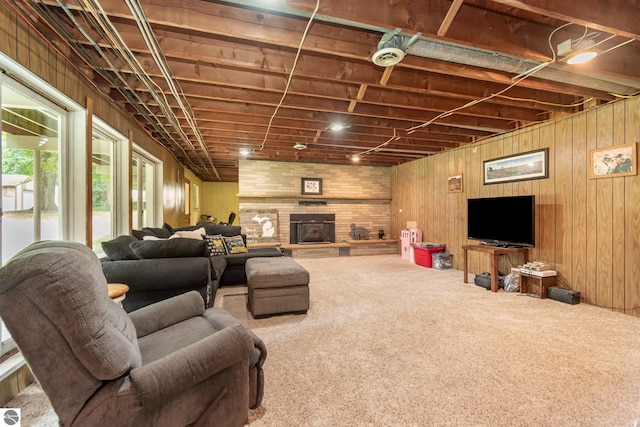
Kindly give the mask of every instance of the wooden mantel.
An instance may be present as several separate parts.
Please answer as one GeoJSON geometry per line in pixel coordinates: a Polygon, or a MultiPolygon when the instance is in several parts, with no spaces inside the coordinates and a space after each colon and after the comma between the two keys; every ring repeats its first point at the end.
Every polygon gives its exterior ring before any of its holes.
{"type": "Polygon", "coordinates": [[[268,193],[263,194],[237,194],[237,197],[241,198],[270,199],[284,199],[317,200],[370,200],[391,201],[392,197],[376,196],[348,195],[330,196],[332,195],[305,195],[285,193],[280,194],[268,193]]]}

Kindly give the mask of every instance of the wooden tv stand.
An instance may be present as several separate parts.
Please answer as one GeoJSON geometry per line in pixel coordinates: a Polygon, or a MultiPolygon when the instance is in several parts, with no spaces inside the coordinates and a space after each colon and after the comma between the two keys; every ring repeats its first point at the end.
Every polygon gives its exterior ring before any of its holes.
{"type": "Polygon", "coordinates": [[[468,283],[468,250],[491,254],[491,259],[490,263],[491,267],[491,292],[498,292],[498,259],[499,255],[510,254],[515,254],[522,253],[524,256],[524,263],[528,263],[529,248],[523,247],[510,248],[504,247],[497,247],[486,245],[463,245],[462,247],[464,254],[464,283],[468,283]]]}

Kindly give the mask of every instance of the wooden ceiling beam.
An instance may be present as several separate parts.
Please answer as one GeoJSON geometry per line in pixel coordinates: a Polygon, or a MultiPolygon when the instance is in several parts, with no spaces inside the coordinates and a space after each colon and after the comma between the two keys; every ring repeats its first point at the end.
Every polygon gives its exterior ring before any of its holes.
{"type": "MultiPolygon", "coordinates": [[[[264,132],[269,122],[270,116],[261,116],[230,113],[223,111],[209,111],[205,114],[199,114],[197,119],[200,125],[206,129],[209,123],[219,123],[232,125],[236,129],[241,128],[248,129],[252,126],[259,126],[264,132]]],[[[378,120],[374,122],[360,117],[353,117],[349,131],[360,128],[365,130],[361,133],[378,134],[382,132],[386,133],[390,129],[404,129],[410,127],[416,123],[397,120],[378,120]]],[[[437,135],[442,135],[453,138],[475,138],[487,136],[491,133],[457,127],[438,125],[431,125],[427,128],[421,129],[412,134],[437,135]]],[[[310,120],[298,117],[290,111],[286,112],[282,111],[272,122],[272,129],[282,128],[307,129],[309,125],[310,120]]],[[[316,137],[319,138],[322,133],[321,128],[328,123],[328,120],[311,121],[316,129],[316,137]]],[[[183,121],[184,126],[188,125],[183,121]]]]}
{"type": "MultiPolygon", "coordinates": [[[[421,123],[432,120],[440,112],[366,104],[368,105],[359,104],[356,110],[353,114],[369,118],[387,118],[391,117],[404,121],[421,123]]],[[[220,100],[208,100],[198,99],[191,101],[191,106],[198,116],[201,111],[219,110],[231,112],[266,115],[273,112],[273,108],[265,105],[248,104],[243,102],[232,102],[220,100]]],[[[439,124],[457,125],[479,129],[498,131],[515,129],[510,119],[490,118],[459,114],[455,114],[438,120],[439,124]]],[[[323,108],[322,103],[310,104],[304,108],[300,105],[296,105],[296,109],[303,110],[310,117],[316,116],[319,111],[326,113],[334,113],[338,111],[346,111],[347,106],[337,109],[333,103],[329,103],[323,108]]],[[[291,109],[290,104],[282,105],[280,110],[291,109]]]]}
{"type": "MultiPolygon", "coordinates": [[[[441,97],[407,93],[400,94],[396,91],[392,91],[375,88],[370,88],[359,106],[366,104],[373,106],[408,108],[413,110],[442,112],[462,106],[464,102],[441,97]]],[[[193,99],[192,106],[197,109],[200,101],[205,102],[209,100],[232,100],[239,103],[276,106],[281,98],[281,94],[269,92],[207,86],[197,85],[187,83],[181,85],[184,93],[189,97],[193,99]]],[[[322,111],[340,111],[349,112],[349,98],[339,98],[339,93],[332,96],[329,92],[332,88],[327,85],[321,85],[326,91],[313,90],[315,93],[296,94],[288,93],[283,105],[290,108],[315,109],[322,111]]],[[[529,108],[510,106],[502,106],[477,104],[471,107],[460,110],[458,114],[494,118],[500,118],[508,120],[539,121],[546,112],[529,108]]],[[[168,91],[164,82],[160,81],[158,86],[168,91]]]]}
{"type": "MultiPolygon", "coordinates": [[[[228,33],[221,32],[221,39],[212,43],[212,39],[196,34],[185,34],[181,32],[169,33],[163,30],[155,30],[156,34],[162,42],[162,46],[167,56],[172,56],[171,52],[175,44],[182,38],[184,47],[175,46],[175,56],[182,57],[187,50],[192,59],[210,63],[213,56],[221,64],[225,64],[225,58],[231,58],[227,65],[237,66],[243,63],[248,67],[255,67],[258,63],[261,70],[287,73],[293,58],[293,50],[283,51],[272,44],[270,49],[268,46],[257,46],[254,38],[248,43],[239,43],[228,38],[228,33]],[[224,54],[225,45],[234,46],[228,54],[224,54]],[[255,60],[256,56],[261,56],[265,59],[259,61],[255,60]],[[282,68],[278,70],[273,68],[282,63],[282,68]],[[277,59],[284,54],[286,58],[277,59]],[[263,53],[256,54],[256,49],[263,53]],[[201,44],[197,45],[200,38],[201,44]]],[[[126,25],[122,22],[118,26],[119,30],[130,47],[135,50],[147,50],[146,45],[141,44],[137,27],[131,22],[126,25]]],[[[464,76],[470,78],[485,79],[493,76],[503,82],[510,81],[508,76],[503,73],[492,72],[487,77],[486,72],[473,74],[473,67],[464,67],[453,64],[452,68],[441,72],[455,75],[454,70],[464,71],[464,76]]],[[[367,80],[361,69],[350,73],[344,73],[345,62],[341,60],[336,70],[336,76],[351,75],[359,77],[353,82],[373,84],[377,83],[381,77],[379,73],[367,80]]],[[[330,53],[341,58],[355,58],[367,61],[374,47],[366,47],[367,53],[361,52],[357,54],[347,55],[335,49],[331,51],[322,49],[322,53],[330,53]]],[[[327,63],[320,67],[315,64],[309,64],[308,68],[300,64],[299,70],[306,70],[310,73],[326,69],[327,63]]],[[[410,55],[400,65],[416,63],[422,63],[426,59],[414,57],[410,55]]],[[[562,85],[550,83],[546,83],[549,91],[558,91],[562,85]]],[[[533,84],[535,80],[522,81],[523,88],[533,84]]],[[[372,41],[367,39],[361,46],[369,46],[372,41]]],[[[330,46],[335,43],[335,39],[327,39],[330,46]]],[[[492,49],[500,50],[500,48],[493,46],[492,49]]],[[[545,45],[548,51],[548,45],[545,39],[545,45]]],[[[316,76],[321,79],[326,76],[316,76]]]]}
{"type": "MultiPolygon", "coordinates": [[[[213,124],[209,123],[204,124],[200,123],[200,129],[203,136],[208,137],[245,138],[261,139],[264,135],[266,127],[257,126],[239,131],[236,129],[229,129],[229,125],[224,123],[217,123],[213,124]]],[[[467,143],[472,141],[472,137],[467,135],[447,134],[432,132],[411,133],[411,139],[417,141],[431,141],[452,142],[467,143]]],[[[310,141],[317,142],[321,139],[323,132],[318,130],[313,136],[306,132],[289,128],[276,128],[272,126],[270,134],[276,137],[287,137],[293,140],[304,142],[310,141]]],[[[364,129],[360,132],[355,132],[352,126],[346,135],[341,135],[341,140],[368,140],[376,138],[385,138],[389,137],[389,129],[379,130],[364,129]]],[[[332,139],[330,136],[325,139],[332,139]]],[[[187,133],[188,136],[193,133],[187,133]]]]}
{"type": "MultiPolygon", "coordinates": [[[[331,136],[320,138],[316,140],[301,138],[297,138],[284,134],[270,134],[268,140],[272,143],[282,143],[289,146],[298,141],[310,144],[317,143],[360,144],[371,144],[376,147],[380,142],[388,139],[393,132],[389,131],[385,134],[375,135],[355,135],[351,134],[342,136],[335,138],[331,136]]],[[[469,139],[440,136],[435,136],[431,138],[415,137],[413,134],[409,136],[405,135],[401,136],[400,143],[409,146],[419,146],[428,145],[432,147],[455,147],[461,144],[471,143],[469,139]]],[[[203,132],[208,143],[219,141],[239,143],[249,143],[253,145],[258,141],[262,141],[265,133],[242,133],[223,131],[218,131],[203,132]]]]}
{"type": "Polygon", "coordinates": [[[463,3],[464,0],[453,0],[453,1],[442,22],[437,32],[437,36],[444,37],[463,3]]]}
{"type": "Polygon", "coordinates": [[[604,2],[600,0],[563,1],[533,0],[492,0],[498,3],[568,22],[575,23],[593,29],[640,40],[640,25],[638,25],[638,17],[640,17],[640,5],[637,1],[617,0],[608,0],[604,2]],[[635,8],[635,12],[628,9],[635,8]]]}
{"type": "MultiPolygon", "coordinates": [[[[281,94],[286,84],[285,75],[267,74],[251,70],[241,70],[196,63],[186,63],[182,61],[169,61],[173,76],[182,81],[212,85],[259,89],[281,94]]],[[[504,85],[471,80],[458,77],[427,73],[418,73],[414,70],[403,69],[396,72],[389,89],[406,91],[412,94],[429,94],[464,100],[473,100],[504,89],[504,85]]],[[[360,83],[307,77],[297,74],[291,85],[288,92],[304,95],[317,93],[338,99],[352,100],[361,100],[369,85],[360,83]]],[[[572,111],[560,105],[574,103],[576,98],[572,95],[564,95],[555,91],[541,91],[516,87],[509,91],[510,97],[533,100],[529,102],[495,98],[489,102],[553,111],[572,111]],[[534,102],[540,100],[540,105],[534,102]]],[[[150,65],[147,71],[158,78],[156,67],[150,65]]],[[[145,55],[137,56],[147,65],[151,59],[145,55]]],[[[126,68],[120,71],[127,74],[126,68]]]]}

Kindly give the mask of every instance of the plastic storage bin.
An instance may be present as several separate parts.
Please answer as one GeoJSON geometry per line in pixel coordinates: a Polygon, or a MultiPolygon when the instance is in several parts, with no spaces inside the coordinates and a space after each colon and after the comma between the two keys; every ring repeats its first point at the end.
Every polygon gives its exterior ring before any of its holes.
{"type": "Polygon", "coordinates": [[[439,253],[432,253],[432,263],[434,269],[452,269],[452,254],[443,252],[439,253]]]}
{"type": "Polygon", "coordinates": [[[415,263],[418,265],[429,268],[432,268],[432,255],[435,253],[443,252],[445,248],[445,245],[414,245],[413,250],[414,248],[415,263]]]}

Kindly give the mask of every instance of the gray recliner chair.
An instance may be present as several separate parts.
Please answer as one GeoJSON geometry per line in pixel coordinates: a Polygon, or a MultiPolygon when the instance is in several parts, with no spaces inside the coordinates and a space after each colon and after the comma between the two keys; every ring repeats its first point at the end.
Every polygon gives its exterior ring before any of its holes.
{"type": "Polygon", "coordinates": [[[204,302],[199,293],[192,291],[143,308],[128,314],[108,297],[106,280],[97,256],[87,247],[79,243],[60,241],[36,242],[17,254],[0,271],[0,315],[41,386],[49,398],[62,426],[80,425],[183,426],[191,425],[242,426],[248,421],[248,408],[260,405],[263,385],[262,366],[266,357],[266,350],[262,341],[236,319],[221,309],[204,309],[204,302]]]}

